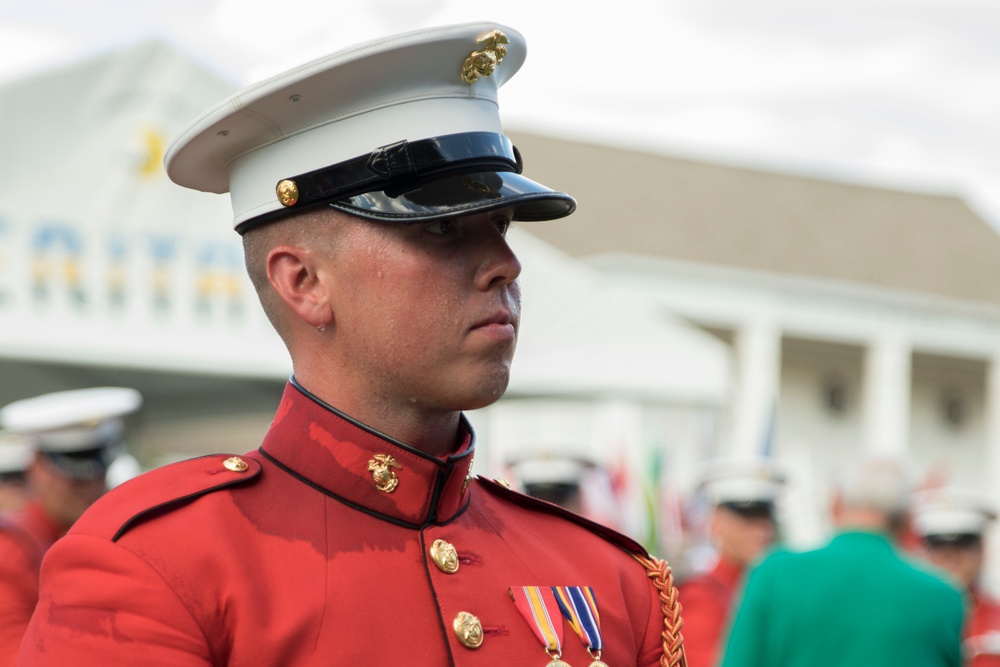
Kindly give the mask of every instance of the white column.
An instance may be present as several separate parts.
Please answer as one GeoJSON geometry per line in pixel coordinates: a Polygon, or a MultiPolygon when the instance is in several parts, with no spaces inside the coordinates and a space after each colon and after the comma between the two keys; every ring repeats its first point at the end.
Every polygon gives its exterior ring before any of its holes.
{"type": "Polygon", "coordinates": [[[766,437],[777,426],[771,422],[776,419],[777,399],[779,390],[781,363],[781,332],[771,317],[759,316],[742,326],[736,333],[734,343],[738,367],[737,390],[734,406],[732,448],[731,453],[737,455],[758,455],[764,452],[766,437]]]}
{"type": "Polygon", "coordinates": [[[880,333],[867,349],[864,363],[863,410],[863,446],[869,453],[904,454],[909,451],[909,435],[911,391],[912,350],[910,342],[902,331],[887,330],[880,333]]]}
{"type": "MultiPolygon", "coordinates": [[[[984,403],[984,416],[986,436],[983,482],[982,489],[991,495],[995,505],[1000,507],[1000,350],[994,352],[992,358],[987,361],[984,403]]],[[[987,561],[984,567],[984,584],[994,595],[1000,587],[1000,535],[994,525],[986,534],[986,547],[987,561]]]]}

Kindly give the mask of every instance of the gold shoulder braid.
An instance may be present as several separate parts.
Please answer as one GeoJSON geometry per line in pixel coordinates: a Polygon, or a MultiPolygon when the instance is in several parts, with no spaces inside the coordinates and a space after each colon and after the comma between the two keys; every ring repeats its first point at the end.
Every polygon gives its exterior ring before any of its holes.
{"type": "Polygon", "coordinates": [[[646,558],[633,553],[633,557],[646,568],[647,574],[659,592],[659,598],[664,616],[663,647],[663,654],[660,660],[661,667],[688,667],[683,645],[681,607],[673,580],[672,570],[667,562],[653,557],[646,558]]]}

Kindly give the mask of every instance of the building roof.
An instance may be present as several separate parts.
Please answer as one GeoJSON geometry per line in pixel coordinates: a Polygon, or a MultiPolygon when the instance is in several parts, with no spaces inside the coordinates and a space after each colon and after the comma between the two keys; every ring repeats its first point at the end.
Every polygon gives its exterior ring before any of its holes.
{"type": "Polygon", "coordinates": [[[924,293],[954,299],[1000,305],[1000,236],[958,196],[900,190],[742,168],[511,132],[532,177],[576,196],[580,207],[568,220],[530,224],[530,232],[577,258],[608,253],[628,253],[749,270],[835,280],[924,293]]]}

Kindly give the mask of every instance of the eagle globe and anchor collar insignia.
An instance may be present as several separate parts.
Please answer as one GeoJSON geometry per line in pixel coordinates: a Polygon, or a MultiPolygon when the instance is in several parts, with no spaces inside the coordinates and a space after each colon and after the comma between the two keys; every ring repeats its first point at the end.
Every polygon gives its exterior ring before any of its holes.
{"type": "Polygon", "coordinates": [[[391,493],[398,487],[399,480],[393,468],[402,470],[403,466],[392,456],[388,454],[375,454],[373,458],[368,463],[368,470],[372,472],[372,479],[377,489],[382,492],[391,493]]]}

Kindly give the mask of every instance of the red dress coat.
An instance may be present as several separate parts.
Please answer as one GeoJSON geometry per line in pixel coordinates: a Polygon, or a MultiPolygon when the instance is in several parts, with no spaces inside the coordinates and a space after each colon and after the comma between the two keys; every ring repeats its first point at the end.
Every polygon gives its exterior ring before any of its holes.
{"type": "MultiPolygon", "coordinates": [[[[454,455],[432,458],[358,424],[301,389],[293,380],[287,387],[272,427],[259,450],[238,458],[208,456],[157,469],[116,488],[94,505],[50,551],[43,564],[40,601],[21,648],[20,666],[101,667],[108,665],[270,667],[346,664],[385,665],[544,665],[550,660],[508,592],[513,585],[579,585],[594,587],[605,644],[603,660],[614,667],[659,664],[666,632],[678,624],[662,600],[672,595],[668,571],[653,578],[632,554],[647,554],[629,539],[483,479],[467,480],[474,456],[471,429],[454,455]],[[464,634],[482,640],[478,648],[467,647],[456,628],[464,613],[477,617],[481,630],[464,634]],[[440,539],[454,546],[458,570],[449,574],[440,565],[440,539]]],[[[564,622],[564,660],[573,665],[590,665],[585,647],[564,622]]]]}
{"type": "Polygon", "coordinates": [[[743,576],[744,569],[720,558],[713,569],[691,578],[678,585],[680,600],[683,606],[685,650],[689,667],[715,667],[720,663],[722,645],[734,598],[743,576]]]}
{"type": "Polygon", "coordinates": [[[65,531],[52,520],[36,502],[30,502],[18,512],[0,518],[0,665],[14,665],[17,658],[22,638],[38,600],[39,570],[44,554],[65,531]]]}
{"type": "Polygon", "coordinates": [[[975,593],[972,597],[972,606],[967,621],[963,646],[968,662],[969,667],[1000,667],[1000,602],[975,593]]]}

